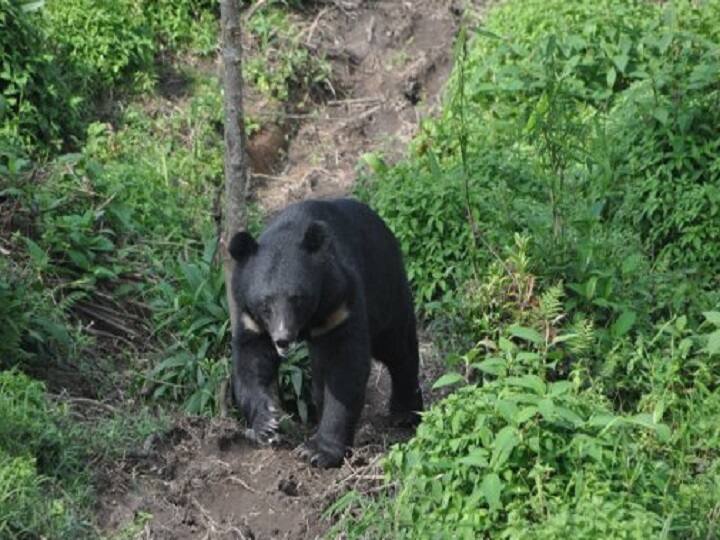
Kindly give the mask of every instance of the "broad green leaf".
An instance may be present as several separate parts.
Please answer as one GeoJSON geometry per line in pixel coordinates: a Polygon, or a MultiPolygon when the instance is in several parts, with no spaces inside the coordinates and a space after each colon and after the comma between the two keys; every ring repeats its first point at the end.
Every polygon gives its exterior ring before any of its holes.
{"type": "Polygon", "coordinates": [[[512,352],[514,351],[516,347],[515,346],[511,341],[506,338],[502,337],[500,337],[499,342],[499,347],[501,351],[506,352],[512,352]]]}
{"type": "Polygon", "coordinates": [[[551,421],[555,418],[555,407],[554,402],[550,399],[542,399],[538,404],[538,409],[540,413],[546,420],[551,421]]]}
{"type": "Polygon", "coordinates": [[[515,416],[515,424],[518,425],[523,424],[532,418],[536,415],[538,411],[538,407],[534,406],[527,406],[522,409],[518,411],[518,412],[515,416]]]}
{"type": "Polygon", "coordinates": [[[719,328],[720,328],[720,312],[714,311],[706,311],[708,312],[703,312],[703,315],[708,322],[719,328]]]}
{"type": "Polygon", "coordinates": [[[671,436],[671,432],[670,427],[662,423],[658,423],[654,422],[652,415],[644,413],[631,416],[632,417],[627,418],[627,422],[653,430],[657,435],[661,442],[666,442],[670,440],[671,436]]]}
{"type": "Polygon", "coordinates": [[[613,426],[613,425],[622,421],[621,418],[614,415],[608,414],[599,414],[591,417],[588,421],[588,425],[594,427],[598,427],[602,429],[608,429],[613,426]]]}
{"type": "Polygon", "coordinates": [[[45,0],[33,0],[24,2],[21,6],[22,11],[28,13],[36,11],[42,8],[45,4],[45,0]]]}
{"type": "Polygon", "coordinates": [[[620,316],[613,324],[611,330],[612,335],[616,338],[619,338],[627,334],[633,326],[635,322],[637,317],[635,312],[631,311],[624,311],[620,316]]]}
{"type": "Polygon", "coordinates": [[[529,389],[541,396],[545,394],[546,390],[546,385],[537,375],[527,374],[521,377],[507,377],[506,382],[511,385],[529,389]]]}
{"type": "Polygon", "coordinates": [[[620,55],[614,56],[612,59],[615,66],[620,73],[624,73],[628,63],[629,59],[628,55],[624,53],[620,55]]]}
{"type": "Polygon", "coordinates": [[[502,375],[506,372],[507,365],[504,359],[497,357],[490,357],[482,361],[470,364],[473,368],[488,374],[498,376],[502,375]]]}
{"type": "Polygon", "coordinates": [[[577,413],[566,407],[556,406],[555,408],[555,412],[558,417],[564,420],[573,425],[573,427],[580,427],[585,423],[583,419],[577,413]]]}
{"type": "Polygon", "coordinates": [[[493,443],[493,452],[491,460],[491,466],[495,471],[501,468],[509,458],[514,448],[519,444],[520,440],[518,433],[515,427],[510,426],[506,426],[498,432],[493,443]]]}
{"type": "Polygon", "coordinates": [[[450,372],[443,375],[433,384],[432,388],[435,389],[459,383],[464,381],[464,377],[460,373],[454,372],[450,372]]]}
{"type": "Polygon", "coordinates": [[[539,345],[544,343],[544,340],[540,334],[535,330],[531,328],[520,326],[513,325],[515,326],[510,327],[510,332],[513,336],[530,342],[539,345]]]}
{"type": "Polygon", "coordinates": [[[575,338],[579,335],[576,333],[567,333],[569,334],[564,334],[555,336],[552,340],[552,344],[555,345],[575,338]]]}
{"type": "Polygon", "coordinates": [[[505,420],[509,422],[513,422],[516,417],[518,410],[517,403],[510,401],[501,399],[496,401],[496,408],[498,412],[502,415],[505,420]]]}
{"type": "Polygon", "coordinates": [[[625,276],[632,274],[637,270],[640,265],[642,259],[638,254],[634,254],[625,258],[622,265],[622,274],[625,276]]]}
{"type": "Polygon", "coordinates": [[[572,387],[572,383],[568,381],[558,381],[550,384],[548,394],[552,397],[560,396],[568,392],[572,387]]]}
{"type": "Polygon", "coordinates": [[[497,473],[488,473],[483,479],[481,490],[491,510],[497,510],[502,507],[501,503],[502,483],[497,473]]]}
{"type": "Polygon", "coordinates": [[[459,463],[471,466],[484,468],[488,466],[488,457],[489,453],[486,449],[480,448],[476,448],[467,455],[463,457],[458,460],[459,463]]]}
{"type": "Polygon", "coordinates": [[[717,330],[708,336],[708,342],[706,347],[706,351],[711,355],[720,353],[720,330],[717,330]]]}

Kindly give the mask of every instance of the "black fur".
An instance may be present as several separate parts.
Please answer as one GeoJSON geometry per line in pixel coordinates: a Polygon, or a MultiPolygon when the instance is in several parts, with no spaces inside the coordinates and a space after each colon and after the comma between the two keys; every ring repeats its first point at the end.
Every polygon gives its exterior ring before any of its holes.
{"type": "Polygon", "coordinates": [[[305,201],[289,206],[271,222],[256,242],[246,233],[238,233],[230,242],[229,251],[238,263],[233,278],[233,291],[240,313],[233,343],[233,393],[256,438],[265,442],[274,438],[277,424],[269,388],[276,378],[278,366],[289,341],[307,340],[312,360],[313,394],[320,417],[317,433],[306,443],[303,454],[314,464],[326,467],[339,465],[353,440],[357,422],[363,407],[371,356],[388,366],[392,381],[391,411],[415,422],[423,406],[418,380],[418,349],[413,304],[397,241],[381,219],[366,205],[351,199],[305,201]],[[320,332],[334,313],[341,313],[344,306],[350,315],[330,331],[320,332]]]}

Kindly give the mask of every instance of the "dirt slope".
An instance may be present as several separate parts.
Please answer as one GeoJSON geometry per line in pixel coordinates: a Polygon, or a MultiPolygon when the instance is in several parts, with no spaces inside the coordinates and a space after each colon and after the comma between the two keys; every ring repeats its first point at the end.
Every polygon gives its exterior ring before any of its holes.
{"type": "MultiPolygon", "coordinates": [[[[461,11],[456,0],[373,1],[367,0],[326,0],[327,4],[309,19],[308,45],[328,58],[332,66],[332,82],[335,96],[311,109],[289,117],[297,122],[286,125],[292,133],[290,142],[273,164],[274,173],[255,176],[253,190],[258,201],[267,210],[282,209],[287,203],[310,197],[348,194],[353,185],[358,157],[371,150],[380,150],[391,158],[401,155],[417,128],[420,119],[438,106],[443,85],[452,67],[452,46],[461,11]]],[[[263,154],[275,155],[267,144],[273,138],[269,133],[251,145],[251,159],[266,164],[263,154]]]]}
{"type": "MultiPolygon", "coordinates": [[[[291,436],[278,448],[258,448],[242,438],[238,423],[229,419],[214,420],[179,418],[171,432],[161,439],[148,439],[142,451],[126,458],[109,475],[99,502],[100,526],[109,536],[133,524],[139,524],[138,538],[177,539],[311,539],[321,537],[330,525],[320,516],[329,503],[350,487],[372,488],[379,480],[376,464],[389,445],[412,436],[409,431],[390,427],[385,421],[389,391],[386,374],[376,364],[368,384],[367,402],[357,435],[354,454],[340,470],[315,470],[296,458],[292,449],[302,441],[302,434],[291,436]]],[[[336,96],[292,117],[292,126],[280,136],[269,131],[259,133],[250,149],[255,164],[253,192],[258,202],[269,211],[306,197],[347,194],[352,188],[358,156],[376,149],[393,158],[401,155],[418,126],[419,119],[437,107],[442,88],[451,68],[451,50],[459,19],[461,2],[450,0],[379,1],[363,0],[324,0],[305,20],[309,45],[332,60],[336,96]]],[[[430,344],[421,346],[423,385],[427,401],[433,400],[427,386],[437,377],[439,363],[430,344]]]]}

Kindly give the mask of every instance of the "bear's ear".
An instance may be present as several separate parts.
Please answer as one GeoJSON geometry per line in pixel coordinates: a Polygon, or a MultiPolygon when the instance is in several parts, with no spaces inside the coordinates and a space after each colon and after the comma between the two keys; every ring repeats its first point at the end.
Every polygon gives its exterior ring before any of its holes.
{"type": "Polygon", "coordinates": [[[228,250],[231,256],[238,262],[242,262],[252,255],[257,251],[258,245],[254,238],[246,230],[235,234],[229,243],[228,250]]]}
{"type": "Polygon", "coordinates": [[[301,245],[304,249],[310,253],[314,253],[320,250],[326,243],[328,239],[328,233],[326,224],[321,221],[313,221],[308,226],[305,232],[301,245]]]}

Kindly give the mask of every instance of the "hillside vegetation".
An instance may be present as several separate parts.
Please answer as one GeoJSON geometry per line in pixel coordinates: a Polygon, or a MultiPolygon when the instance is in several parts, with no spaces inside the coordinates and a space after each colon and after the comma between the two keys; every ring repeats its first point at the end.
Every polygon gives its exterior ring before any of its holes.
{"type": "Polygon", "coordinates": [[[607,0],[599,1],[508,1],[490,10],[483,25],[459,39],[456,65],[442,118],[427,122],[405,161],[390,167],[377,154],[366,159],[372,170],[360,191],[384,216],[401,241],[420,305],[447,344],[451,369],[437,384],[463,386],[427,413],[414,439],[395,448],[385,461],[388,495],[369,499],[351,492],[331,510],[345,516],[336,530],[350,529],[352,538],[716,538],[720,527],[720,299],[720,219],[720,65],[719,2],[659,3],[607,0]]]}
{"type": "MultiPolygon", "coordinates": [[[[0,434],[0,538],[77,538],[98,536],[92,515],[94,474],[106,463],[120,458],[166,424],[165,414],[152,412],[159,404],[191,414],[211,414],[218,409],[218,388],[228,374],[228,316],[221,270],[217,266],[216,214],[222,181],[222,95],[213,63],[217,46],[219,5],[213,0],[70,0],[0,0],[0,327],[0,434]],[[95,399],[116,401],[117,407],[92,404],[95,399]],[[78,416],[73,403],[91,407],[78,416]]],[[[280,58],[277,47],[293,43],[297,35],[285,2],[269,2],[247,21],[248,87],[270,101],[286,98],[291,90],[298,96],[324,76],[325,64],[299,46],[280,58]]],[[[289,400],[297,397],[290,380],[299,369],[290,364],[284,372],[289,400]]],[[[248,132],[258,128],[257,119],[247,118],[248,132]]],[[[255,211],[251,211],[251,227],[258,226],[255,211]]]]}
{"type": "MultiPolygon", "coordinates": [[[[659,2],[632,0],[507,0],[489,8],[480,25],[470,12],[456,44],[456,62],[441,114],[425,123],[401,162],[390,164],[379,154],[367,154],[356,193],[380,212],[399,239],[425,330],[447,359],[447,371],[435,384],[450,394],[427,411],[414,439],[394,447],[384,461],[385,488],[368,493],[348,492],[327,509],[335,529],[352,538],[717,538],[720,527],[720,26],[720,0],[659,2]]],[[[222,182],[222,98],[213,64],[218,34],[218,5],[214,0],[0,0],[0,538],[95,538],[100,536],[93,513],[98,470],[168,427],[165,411],[217,415],[228,373],[228,313],[218,260],[217,222],[222,182]]],[[[330,74],[325,61],[302,46],[290,10],[311,2],[271,0],[249,18],[246,73],[249,89],[271,103],[303,99],[330,74]]],[[[301,350],[281,370],[281,394],[287,408],[306,420],[309,406],[305,356],[301,350]]],[[[134,538],[149,517],[140,513],[120,536],[134,538]]],[[[256,231],[263,217],[253,208],[250,227],[256,231]]],[[[247,131],[257,131],[261,120],[248,117],[247,131]]]]}

